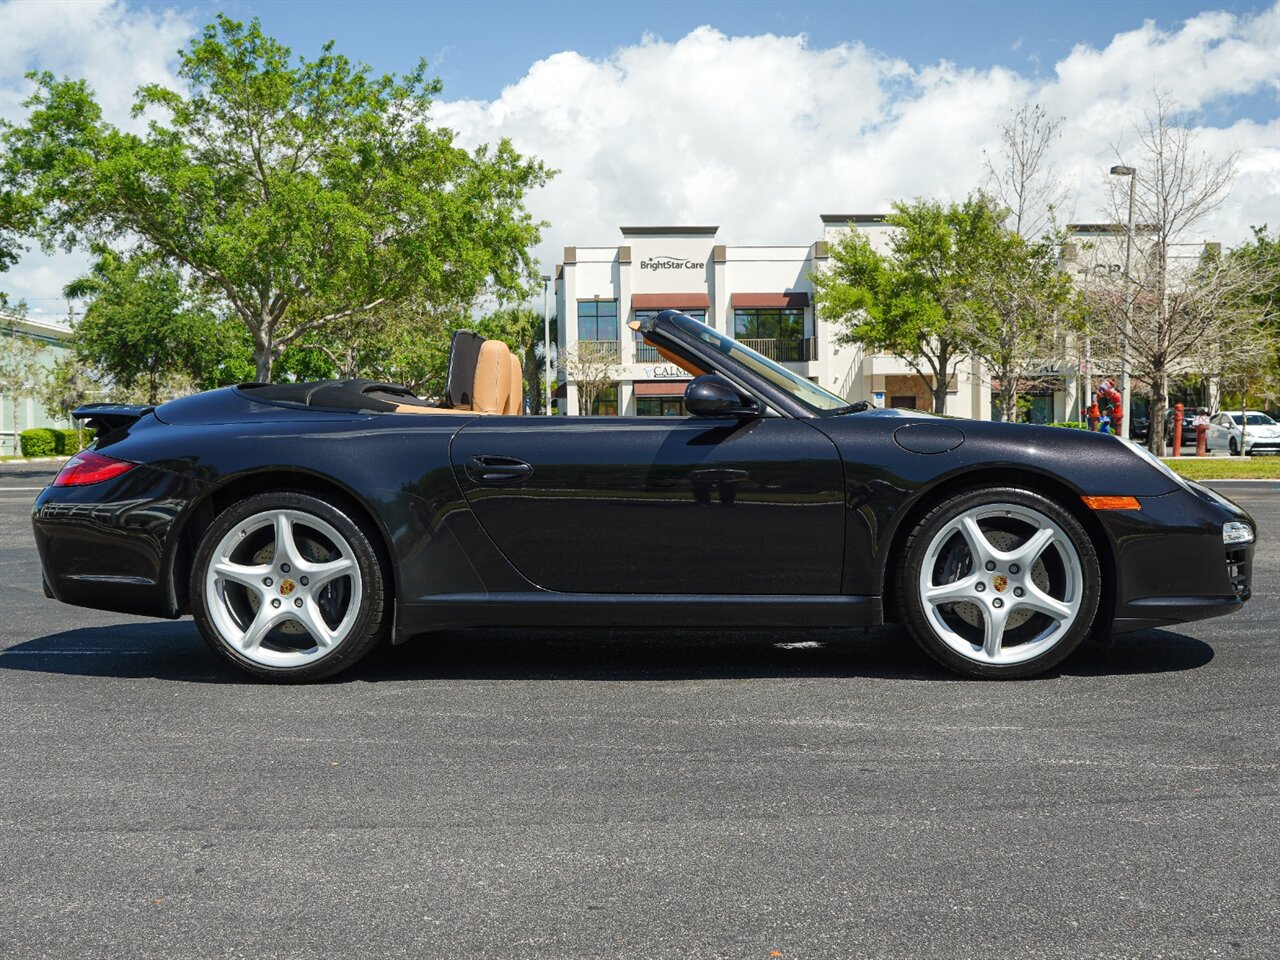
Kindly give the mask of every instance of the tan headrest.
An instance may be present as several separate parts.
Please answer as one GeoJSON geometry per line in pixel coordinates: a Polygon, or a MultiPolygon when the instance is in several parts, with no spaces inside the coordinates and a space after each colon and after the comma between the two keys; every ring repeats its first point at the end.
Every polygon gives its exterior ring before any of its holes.
{"type": "Polygon", "coordinates": [[[482,414],[501,414],[506,411],[511,382],[511,353],[505,343],[495,340],[487,340],[480,348],[476,369],[472,401],[472,411],[482,414]]]}
{"type": "Polygon", "coordinates": [[[511,382],[506,411],[507,415],[523,415],[523,401],[524,397],[522,364],[516,352],[510,351],[510,364],[511,382]]]}

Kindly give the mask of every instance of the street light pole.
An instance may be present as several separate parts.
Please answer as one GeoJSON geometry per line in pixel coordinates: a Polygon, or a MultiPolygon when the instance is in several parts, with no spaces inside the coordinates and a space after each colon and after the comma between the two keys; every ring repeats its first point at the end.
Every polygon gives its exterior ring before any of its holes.
{"type": "Polygon", "coordinates": [[[551,415],[551,363],[550,340],[549,311],[549,285],[552,277],[544,274],[541,278],[544,286],[544,415],[551,415]]]}
{"type": "Polygon", "coordinates": [[[1121,404],[1123,412],[1122,437],[1129,440],[1132,416],[1131,407],[1131,383],[1129,365],[1129,341],[1131,334],[1134,286],[1131,274],[1132,251],[1135,225],[1136,168],[1123,165],[1116,165],[1109,170],[1112,175],[1129,177],[1129,197],[1124,274],[1126,285],[1126,298],[1122,345],[1121,372],[1121,404]]]}

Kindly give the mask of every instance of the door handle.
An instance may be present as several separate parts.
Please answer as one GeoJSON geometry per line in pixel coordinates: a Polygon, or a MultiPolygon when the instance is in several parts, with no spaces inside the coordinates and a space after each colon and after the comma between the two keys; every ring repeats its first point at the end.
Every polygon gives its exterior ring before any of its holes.
{"type": "Polygon", "coordinates": [[[490,455],[474,455],[467,458],[465,468],[469,477],[476,482],[494,485],[508,484],[521,481],[531,476],[533,472],[532,466],[526,462],[514,458],[490,455]]]}

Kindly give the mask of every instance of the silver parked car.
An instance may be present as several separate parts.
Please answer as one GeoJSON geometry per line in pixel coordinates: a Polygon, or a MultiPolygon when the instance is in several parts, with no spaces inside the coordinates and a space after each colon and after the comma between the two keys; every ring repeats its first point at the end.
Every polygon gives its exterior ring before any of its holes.
{"type": "Polygon", "coordinates": [[[1227,449],[1234,456],[1244,452],[1247,456],[1259,453],[1280,453],[1280,424],[1267,414],[1259,411],[1221,412],[1211,418],[1207,439],[1210,448],[1227,449]]]}

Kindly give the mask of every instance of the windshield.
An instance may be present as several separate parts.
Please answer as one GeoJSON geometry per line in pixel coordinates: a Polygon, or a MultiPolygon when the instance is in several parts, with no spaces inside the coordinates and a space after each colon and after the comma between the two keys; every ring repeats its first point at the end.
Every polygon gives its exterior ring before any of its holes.
{"type": "Polygon", "coordinates": [[[1260,413],[1250,413],[1242,417],[1242,414],[1231,414],[1232,420],[1238,425],[1244,423],[1249,426],[1275,425],[1276,422],[1270,416],[1260,413]]]}
{"type": "Polygon", "coordinates": [[[670,319],[684,330],[718,351],[731,357],[791,396],[819,415],[833,413],[849,407],[849,402],[732,339],[719,334],[709,327],[680,314],[675,314],[670,319]]]}

